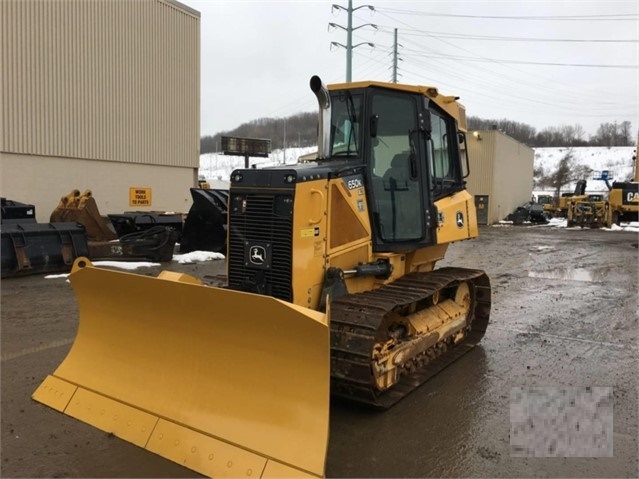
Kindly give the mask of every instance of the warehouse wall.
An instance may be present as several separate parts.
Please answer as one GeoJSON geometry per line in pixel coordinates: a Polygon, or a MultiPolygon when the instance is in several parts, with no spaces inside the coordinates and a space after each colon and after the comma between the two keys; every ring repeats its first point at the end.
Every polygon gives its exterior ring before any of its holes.
{"type": "Polygon", "coordinates": [[[491,209],[491,217],[498,221],[503,219],[518,207],[531,200],[533,187],[534,152],[531,148],[500,132],[496,131],[495,154],[495,172],[494,183],[496,187],[493,194],[497,199],[497,210],[491,209]]]}
{"type": "Polygon", "coordinates": [[[129,210],[128,196],[121,200],[121,190],[142,182],[152,188],[156,203],[146,209],[167,208],[173,210],[182,208],[189,187],[195,185],[199,160],[199,13],[172,0],[94,1],[47,0],[9,1],[0,2],[1,38],[0,90],[2,109],[0,132],[0,151],[1,195],[10,199],[35,204],[38,214],[51,208],[51,196],[58,197],[73,188],[101,189],[113,208],[110,212],[129,210]],[[124,165],[150,166],[128,170],[124,165]],[[46,192],[34,186],[46,184],[46,192]]]}
{"type": "Polygon", "coordinates": [[[6,196],[12,200],[35,205],[38,222],[48,222],[50,215],[62,197],[74,189],[82,191],[88,189],[92,191],[102,215],[127,211],[167,211],[187,213],[192,203],[189,186],[181,187],[175,185],[193,185],[197,180],[192,169],[178,167],[145,165],[58,158],[35,157],[26,155],[3,154],[2,165],[2,195],[5,197],[5,190],[12,190],[11,194],[6,196]],[[130,203],[130,188],[144,189],[150,205],[144,206],[130,203]],[[42,174],[31,175],[27,172],[38,171],[43,160],[55,165],[55,169],[49,169],[46,175],[42,174]],[[10,175],[6,175],[5,170],[14,172],[10,175]],[[34,196],[38,198],[37,203],[32,200],[34,196]],[[6,189],[5,182],[10,184],[6,189]]]}
{"type": "Polygon", "coordinates": [[[469,192],[473,195],[492,195],[494,172],[494,159],[493,157],[495,136],[480,134],[476,136],[469,132],[466,137],[469,157],[470,174],[466,180],[469,192]]]}
{"type": "Polygon", "coordinates": [[[466,181],[468,190],[473,196],[484,195],[489,196],[488,205],[488,224],[493,224],[503,219],[517,207],[530,200],[532,193],[532,188],[534,161],[534,151],[530,148],[497,130],[480,130],[474,135],[471,131],[467,136],[467,143],[470,167],[470,174],[466,181]]]}

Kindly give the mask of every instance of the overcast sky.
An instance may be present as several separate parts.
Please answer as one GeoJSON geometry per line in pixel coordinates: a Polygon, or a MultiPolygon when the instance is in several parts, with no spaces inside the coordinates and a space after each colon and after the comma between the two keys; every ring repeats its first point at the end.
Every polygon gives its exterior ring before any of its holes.
{"type": "MultiPolygon", "coordinates": [[[[532,125],[539,131],[545,127],[580,124],[588,134],[594,134],[600,123],[630,121],[635,132],[639,127],[639,1],[541,1],[521,0],[499,1],[354,1],[353,8],[371,4],[376,11],[363,7],[353,12],[353,28],[372,22],[379,28],[364,26],[353,31],[353,44],[372,42],[375,48],[363,44],[353,50],[352,80],[391,81],[393,30],[398,28],[399,82],[437,86],[442,93],[460,96],[468,115],[489,119],[507,119],[532,125]]],[[[322,1],[262,1],[181,0],[201,13],[201,135],[209,135],[230,130],[245,122],[264,117],[277,118],[300,112],[317,111],[316,101],[308,86],[310,76],[318,74],[326,84],[345,81],[346,50],[330,42],[346,43],[346,31],[328,27],[329,22],[346,27],[348,0],[322,1]],[[341,5],[344,9],[331,9],[332,5],[341,5]]]]}

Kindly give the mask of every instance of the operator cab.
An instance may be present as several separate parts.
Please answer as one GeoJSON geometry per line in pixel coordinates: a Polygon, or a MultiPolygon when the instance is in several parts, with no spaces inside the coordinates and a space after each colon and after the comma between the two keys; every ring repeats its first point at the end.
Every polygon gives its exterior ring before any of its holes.
{"type": "Polygon", "coordinates": [[[410,250],[434,244],[437,212],[433,202],[464,189],[460,144],[465,136],[459,132],[456,120],[423,94],[404,90],[400,86],[389,84],[387,88],[376,86],[330,90],[331,113],[330,146],[326,161],[351,158],[354,164],[365,164],[367,191],[368,202],[374,231],[373,242],[374,248],[377,252],[410,250]]]}

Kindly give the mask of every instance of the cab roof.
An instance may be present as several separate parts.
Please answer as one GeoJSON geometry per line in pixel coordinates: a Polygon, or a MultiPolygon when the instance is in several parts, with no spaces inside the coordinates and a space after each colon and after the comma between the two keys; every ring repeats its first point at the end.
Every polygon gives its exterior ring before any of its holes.
{"type": "Polygon", "coordinates": [[[467,130],[465,107],[457,101],[460,98],[456,96],[449,96],[440,94],[437,88],[433,86],[415,85],[374,81],[357,81],[359,82],[339,83],[327,85],[328,91],[334,91],[374,87],[423,95],[434,101],[439,107],[443,109],[457,120],[459,129],[463,131],[467,130]]]}

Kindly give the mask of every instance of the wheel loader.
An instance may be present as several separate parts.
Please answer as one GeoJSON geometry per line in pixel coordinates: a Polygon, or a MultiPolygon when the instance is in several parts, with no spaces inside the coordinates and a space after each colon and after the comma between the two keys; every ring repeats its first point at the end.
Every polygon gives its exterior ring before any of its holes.
{"type": "Polygon", "coordinates": [[[479,235],[473,198],[464,188],[469,164],[464,154],[466,122],[464,107],[452,96],[441,95],[437,88],[367,81],[325,86],[316,75],[309,82],[319,104],[318,153],[315,161],[271,168],[235,170],[232,174],[228,203],[227,285],[213,288],[192,276],[164,271],[157,278],[96,268],[85,258],[76,260],[70,279],[76,295],[80,316],[78,333],[67,357],[33,394],[35,400],[196,471],[214,477],[323,477],[327,450],[330,394],[374,408],[387,409],[481,341],[490,318],[490,281],[483,271],[452,267],[434,269],[450,243],[479,235]]]}

